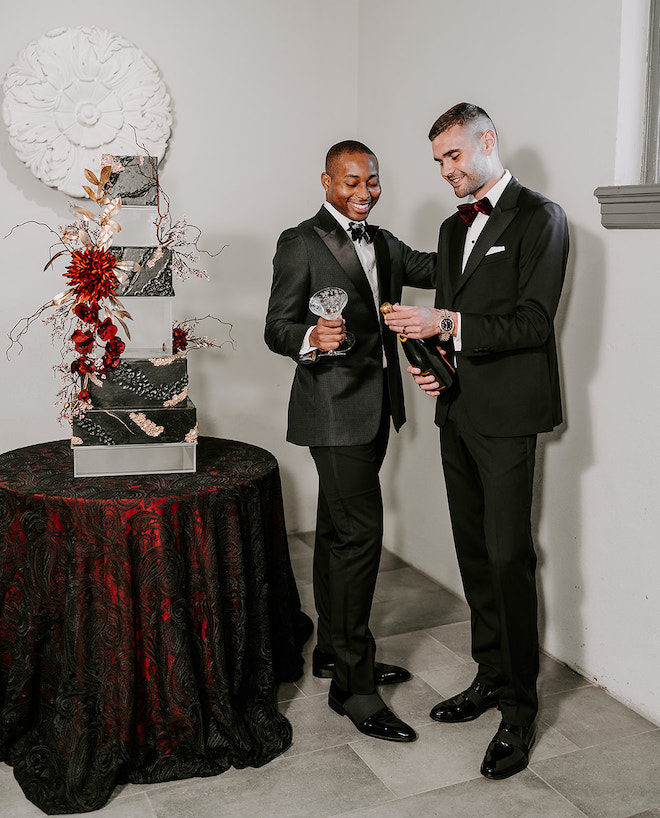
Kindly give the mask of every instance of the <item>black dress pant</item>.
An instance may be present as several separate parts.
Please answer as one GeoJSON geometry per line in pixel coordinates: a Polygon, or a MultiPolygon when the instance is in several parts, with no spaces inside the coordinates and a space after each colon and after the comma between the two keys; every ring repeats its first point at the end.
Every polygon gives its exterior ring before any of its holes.
{"type": "Polygon", "coordinates": [[[538,709],[536,686],[539,664],[536,582],[535,578],[536,556],[533,546],[530,521],[535,455],[536,435],[503,438],[486,436],[475,431],[460,395],[450,408],[448,418],[440,433],[442,458],[455,546],[466,597],[471,610],[472,654],[478,665],[477,679],[493,686],[504,685],[500,706],[504,720],[519,725],[529,725],[534,719],[538,709]]]}
{"type": "Polygon", "coordinates": [[[386,451],[389,433],[390,413],[384,405],[379,430],[375,439],[365,445],[309,448],[319,476],[319,489],[313,575],[315,603],[318,616],[317,644],[321,650],[335,656],[334,680],[340,688],[350,693],[369,694],[375,690],[374,677],[375,642],[368,625],[382,548],[383,512],[379,473],[386,451]]]}

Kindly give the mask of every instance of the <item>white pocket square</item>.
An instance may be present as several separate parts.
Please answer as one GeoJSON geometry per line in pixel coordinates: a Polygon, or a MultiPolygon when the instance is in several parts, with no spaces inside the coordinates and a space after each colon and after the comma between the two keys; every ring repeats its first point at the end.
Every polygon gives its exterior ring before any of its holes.
{"type": "Polygon", "coordinates": [[[502,252],[506,250],[505,246],[493,246],[487,251],[486,255],[490,255],[502,252]]]}

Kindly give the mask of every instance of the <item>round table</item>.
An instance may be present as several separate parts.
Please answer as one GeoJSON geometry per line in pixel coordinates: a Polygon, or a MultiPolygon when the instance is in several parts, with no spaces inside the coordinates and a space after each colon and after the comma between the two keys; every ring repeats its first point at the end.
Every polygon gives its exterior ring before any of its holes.
{"type": "Polygon", "coordinates": [[[74,479],[69,441],[59,441],[27,447],[0,455],[0,759],[10,764],[27,798],[49,814],[90,811],[104,806],[116,784],[155,782],[221,773],[230,767],[261,766],[282,752],[291,742],[291,725],[277,710],[273,691],[278,682],[296,680],[302,673],[301,647],[311,630],[311,621],[302,613],[288,554],[278,464],[268,451],[240,442],[200,437],[196,473],[74,479]]]}

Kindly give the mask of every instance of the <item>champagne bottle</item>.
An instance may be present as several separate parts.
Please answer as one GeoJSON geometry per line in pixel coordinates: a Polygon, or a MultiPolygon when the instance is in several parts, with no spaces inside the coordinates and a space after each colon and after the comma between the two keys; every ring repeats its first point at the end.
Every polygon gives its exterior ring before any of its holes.
{"type": "MultiPolygon", "coordinates": [[[[420,339],[413,339],[397,333],[405,355],[410,364],[420,369],[422,375],[434,375],[439,384],[441,390],[450,387],[454,380],[455,370],[443,355],[420,339]]],[[[380,306],[380,312],[385,315],[394,311],[393,307],[388,301],[380,306]]]]}

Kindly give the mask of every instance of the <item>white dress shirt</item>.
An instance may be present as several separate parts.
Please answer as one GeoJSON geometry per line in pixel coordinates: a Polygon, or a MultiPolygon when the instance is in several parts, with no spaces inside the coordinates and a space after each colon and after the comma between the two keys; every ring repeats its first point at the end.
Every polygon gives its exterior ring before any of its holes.
{"type": "MultiPolygon", "coordinates": [[[[377,312],[380,304],[375,250],[372,242],[360,241],[353,241],[350,235],[349,223],[350,219],[338,211],[333,205],[326,201],[324,205],[329,212],[346,232],[353,243],[359,260],[363,268],[372,292],[377,312]]],[[[317,348],[309,344],[309,337],[315,326],[308,327],[299,355],[303,356],[317,348]]]]}
{"type": "MultiPolygon", "coordinates": [[[[468,229],[465,241],[463,254],[461,271],[464,271],[469,257],[477,240],[487,223],[489,216],[478,212],[476,217],[468,229]]],[[[512,177],[509,171],[505,170],[503,175],[498,182],[484,195],[494,207],[504,191],[512,177]]],[[[457,325],[457,334],[454,340],[454,347],[455,351],[461,351],[462,347],[461,326],[461,314],[457,313],[458,318],[457,325]]],[[[468,204],[476,201],[475,197],[470,195],[467,200],[468,204]]]]}

